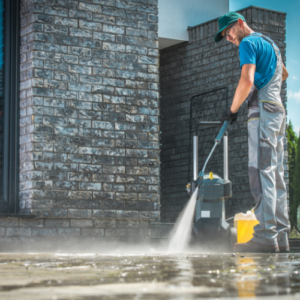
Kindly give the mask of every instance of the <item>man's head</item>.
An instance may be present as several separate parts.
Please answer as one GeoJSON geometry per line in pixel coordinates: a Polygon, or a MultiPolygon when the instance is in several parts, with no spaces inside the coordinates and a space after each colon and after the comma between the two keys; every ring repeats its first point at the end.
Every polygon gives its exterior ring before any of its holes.
{"type": "Polygon", "coordinates": [[[244,37],[246,36],[245,31],[245,27],[248,27],[245,18],[241,15],[235,12],[229,12],[218,19],[218,23],[219,29],[218,33],[215,35],[214,39],[216,43],[220,42],[224,37],[229,41],[238,46],[244,37]]]}

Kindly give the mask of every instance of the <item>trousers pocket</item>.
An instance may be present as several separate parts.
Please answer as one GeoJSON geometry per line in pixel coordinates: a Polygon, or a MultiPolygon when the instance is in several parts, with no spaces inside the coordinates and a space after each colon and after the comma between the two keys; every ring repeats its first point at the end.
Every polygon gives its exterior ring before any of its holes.
{"type": "Polygon", "coordinates": [[[262,146],[260,146],[260,170],[265,170],[271,167],[271,162],[272,148],[271,150],[270,146],[264,145],[262,146]]]}
{"type": "Polygon", "coordinates": [[[252,120],[259,119],[260,117],[260,113],[258,110],[257,112],[255,111],[248,114],[248,122],[252,120]]]}
{"type": "Polygon", "coordinates": [[[263,108],[267,111],[272,113],[277,112],[284,112],[284,108],[281,104],[274,102],[268,101],[270,102],[263,102],[262,100],[263,104],[263,108]]]}

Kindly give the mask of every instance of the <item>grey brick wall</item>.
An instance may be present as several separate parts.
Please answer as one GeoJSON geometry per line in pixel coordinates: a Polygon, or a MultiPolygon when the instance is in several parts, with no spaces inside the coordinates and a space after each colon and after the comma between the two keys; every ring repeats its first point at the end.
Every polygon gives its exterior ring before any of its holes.
{"type": "MultiPolygon", "coordinates": [[[[21,217],[2,217],[0,219],[0,251],[9,250],[14,252],[16,244],[19,246],[19,250],[24,249],[33,250],[40,249],[44,251],[49,250],[66,249],[70,249],[71,244],[73,250],[82,247],[82,250],[88,251],[87,244],[81,244],[82,241],[94,242],[99,249],[99,243],[113,243],[117,242],[136,243],[142,243],[150,240],[150,231],[149,222],[129,219],[92,219],[88,218],[84,219],[62,218],[29,218],[25,216],[21,217]],[[74,244],[71,243],[70,238],[74,240],[74,244]]],[[[91,246],[90,242],[88,245],[91,246]]]]}
{"type": "MultiPolygon", "coordinates": [[[[217,20],[211,21],[189,29],[189,41],[160,51],[161,113],[161,163],[161,217],[162,221],[174,221],[188,199],[185,187],[188,177],[193,175],[188,175],[188,159],[190,99],[193,95],[223,87],[228,87],[229,105],[231,102],[240,76],[239,61],[236,47],[225,41],[215,44],[213,38],[217,28],[217,20]]],[[[248,156],[247,133],[247,108],[245,102],[239,112],[238,121],[229,128],[229,176],[233,183],[233,197],[226,202],[227,218],[241,211],[245,211],[254,206],[254,201],[249,189],[248,172],[248,156]]],[[[258,8],[251,7],[241,11],[251,28],[272,38],[279,47],[285,63],[285,14],[258,8]]],[[[217,130],[203,130],[199,136],[200,163],[201,167],[212,146],[217,130]]],[[[222,147],[219,148],[208,167],[206,171],[214,171],[222,176],[222,147]]],[[[218,120],[225,105],[224,100],[217,114],[210,109],[210,114],[213,120],[218,120]]],[[[211,94],[206,97],[206,101],[211,102],[213,106],[218,99],[211,94]]],[[[286,103],[286,83],[282,85],[282,100],[286,103]]],[[[286,181],[288,184],[288,174],[286,174],[286,181]]]]}
{"type": "MultiPolygon", "coordinates": [[[[158,72],[158,9],[156,0],[80,0],[22,0],[21,19],[21,61],[20,108],[20,212],[24,214],[33,214],[40,218],[50,218],[42,224],[48,224],[54,218],[75,219],[70,222],[73,234],[79,234],[77,228],[93,226],[97,229],[81,229],[81,234],[114,235],[122,219],[130,219],[139,226],[145,223],[159,218],[160,189],[159,184],[159,130],[158,117],[159,113],[158,72]],[[100,228],[113,227],[105,232],[100,228]]],[[[42,228],[32,230],[31,234],[46,231],[42,228]]],[[[66,232],[71,230],[68,225],[66,230],[63,225],[58,231],[66,232]]]]}

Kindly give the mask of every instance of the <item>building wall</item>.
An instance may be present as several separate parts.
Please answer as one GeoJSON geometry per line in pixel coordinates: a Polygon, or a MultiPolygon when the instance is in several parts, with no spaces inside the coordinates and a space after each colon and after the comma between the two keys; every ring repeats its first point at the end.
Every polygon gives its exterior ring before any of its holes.
{"type": "Polygon", "coordinates": [[[71,249],[81,249],[85,251],[90,251],[93,242],[98,248],[101,243],[102,247],[115,242],[122,242],[127,244],[149,242],[150,236],[150,228],[148,222],[130,219],[115,219],[91,218],[45,218],[25,216],[12,217],[4,216],[0,216],[0,251],[10,250],[8,251],[23,250],[34,251],[38,249],[44,250],[71,249]],[[21,249],[16,245],[22,245],[21,249]],[[80,242],[88,242],[83,244],[80,242]]]}
{"type": "MultiPolygon", "coordinates": [[[[185,189],[188,179],[192,177],[192,165],[188,174],[190,103],[191,96],[223,87],[227,87],[229,103],[230,105],[240,76],[239,61],[236,47],[225,41],[215,44],[213,38],[217,30],[217,20],[214,20],[189,29],[189,41],[160,51],[161,109],[161,163],[161,217],[162,221],[174,221],[187,201],[188,197],[185,189]]],[[[248,174],[247,109],[244,102],[239,112],[238,120],[229,128],[229,177],[233,184],[233,197],[226,201],[227,218],[238,212],[244,212],[255,205],[249,187],[248,174]]],[[[285,63],[285,14],[258,8],[251,7],[241,11],[252,29],[271,37],[279,47],[285,63]]],[[[218,130],[201,130],[199,137],[199,167],[203,166],[204,161],[213,145],[213,141],[218,130]]],[[[207,111],[206,120],[220,120],[222,111],[226,106],[224,98],[222,103],[218,104],[218,97],[214,93],[206,95],[206,101],[212,105],[207,111]]],[[[218,148],[206,170],[212,171],[222,176],[222,147],[218,148]]],[[[286,103],[286,83],[282,84],[282,100],[286,103]]],[[[288,183],[288,174],[286,174],[286,182],[288,183]]],[[[287,152],[285,161],[287,164],[287,152]]]]}
{"type": "MultiPolygon", "coordinates": [[[[43,235],[59,244],[68,237],[93,240],[97,242],[119,240],[130,242],[148,239],[151,234],[150,221],[158,221],[161,213],[161,221],[174,221],[188,199],[185,187],[192,170],[188,174],[190,99],[193,95],[227,86],[230,104],[240,73],[236,48],[225,42],[216,45],[212,39],[217,28],[216,19],[189,29],[189,41],[160,51],[160,102],[158,86],[158,21],[156,0],[88,0],[84,1],[66,0],[22,0],[21,27],[20,146],[20,215],[16,217],[0,217],[0,247],[21,239],[29,244],[35,240],[38,244],[43,235]],[[162,198],[160,209],[160,194],[162,198]]],[[[237,122],[229,130],[230,178],[233,182],[233,198],[226,202],[227,218],[239,211],[245,211],[254,205],[249,188],[247,165],[247,150],[246,108],[243,104],[237,122]]],[[[285,62],[285,14],[252,7],[242,11],[251,27],[270,36],[280,48],[285,62]]],[[[225,97],[220,98],[218,92],[205,95],[208,105],[205,111],[207,119],[215,118],[226,105],[225,97]]],[[[216,129],[201,130],[199,140],[200,166],[204,161],[215,139],[216,129]]],[[[222,148],[219,147],[207,169],[222,175],[222,148]]],[[[286,102],[286,83],[282,90],[282,100],[286,102]]]]}
{"type": "MultiPolygon", "coordinates": [[[[159,219],[160,194],[159,185],[159,130],[158,117],[159,113],[158,72],[158,15],[157,0],[134,0],[130,1],[112,0],[22,0],[21,24],[20,145],[20,214],[34,214],[41,219],[37,230],[48,232],[45,228],[49,222],[44,219],[67,219],[58,222],[75,228],[94,227],[95,234],[104,235],[128,235],[126,227],[144,227],[151,221],[159,219]],[[112,231],[111,227],[120,229],[112,231]]],[[[89,230],[65,229],[82,234],[92,234],[89,230]]]]}

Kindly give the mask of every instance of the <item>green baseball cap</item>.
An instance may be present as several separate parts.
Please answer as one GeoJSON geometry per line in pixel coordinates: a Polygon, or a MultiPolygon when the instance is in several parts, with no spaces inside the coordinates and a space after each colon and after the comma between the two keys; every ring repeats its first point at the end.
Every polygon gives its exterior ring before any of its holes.
{"type": "Polygon", "coordinates": [[[214,39],[216,43],[220,42],[223,38],[221,34],[222,31],[232,23],[237,21],[239,19],[243,19],[241,20],[246,21],[244,17],[242,15],[235,12],[229,12],[218,19],[218,24],[219,30],[215,36],[214,35],[214,39]]]}

